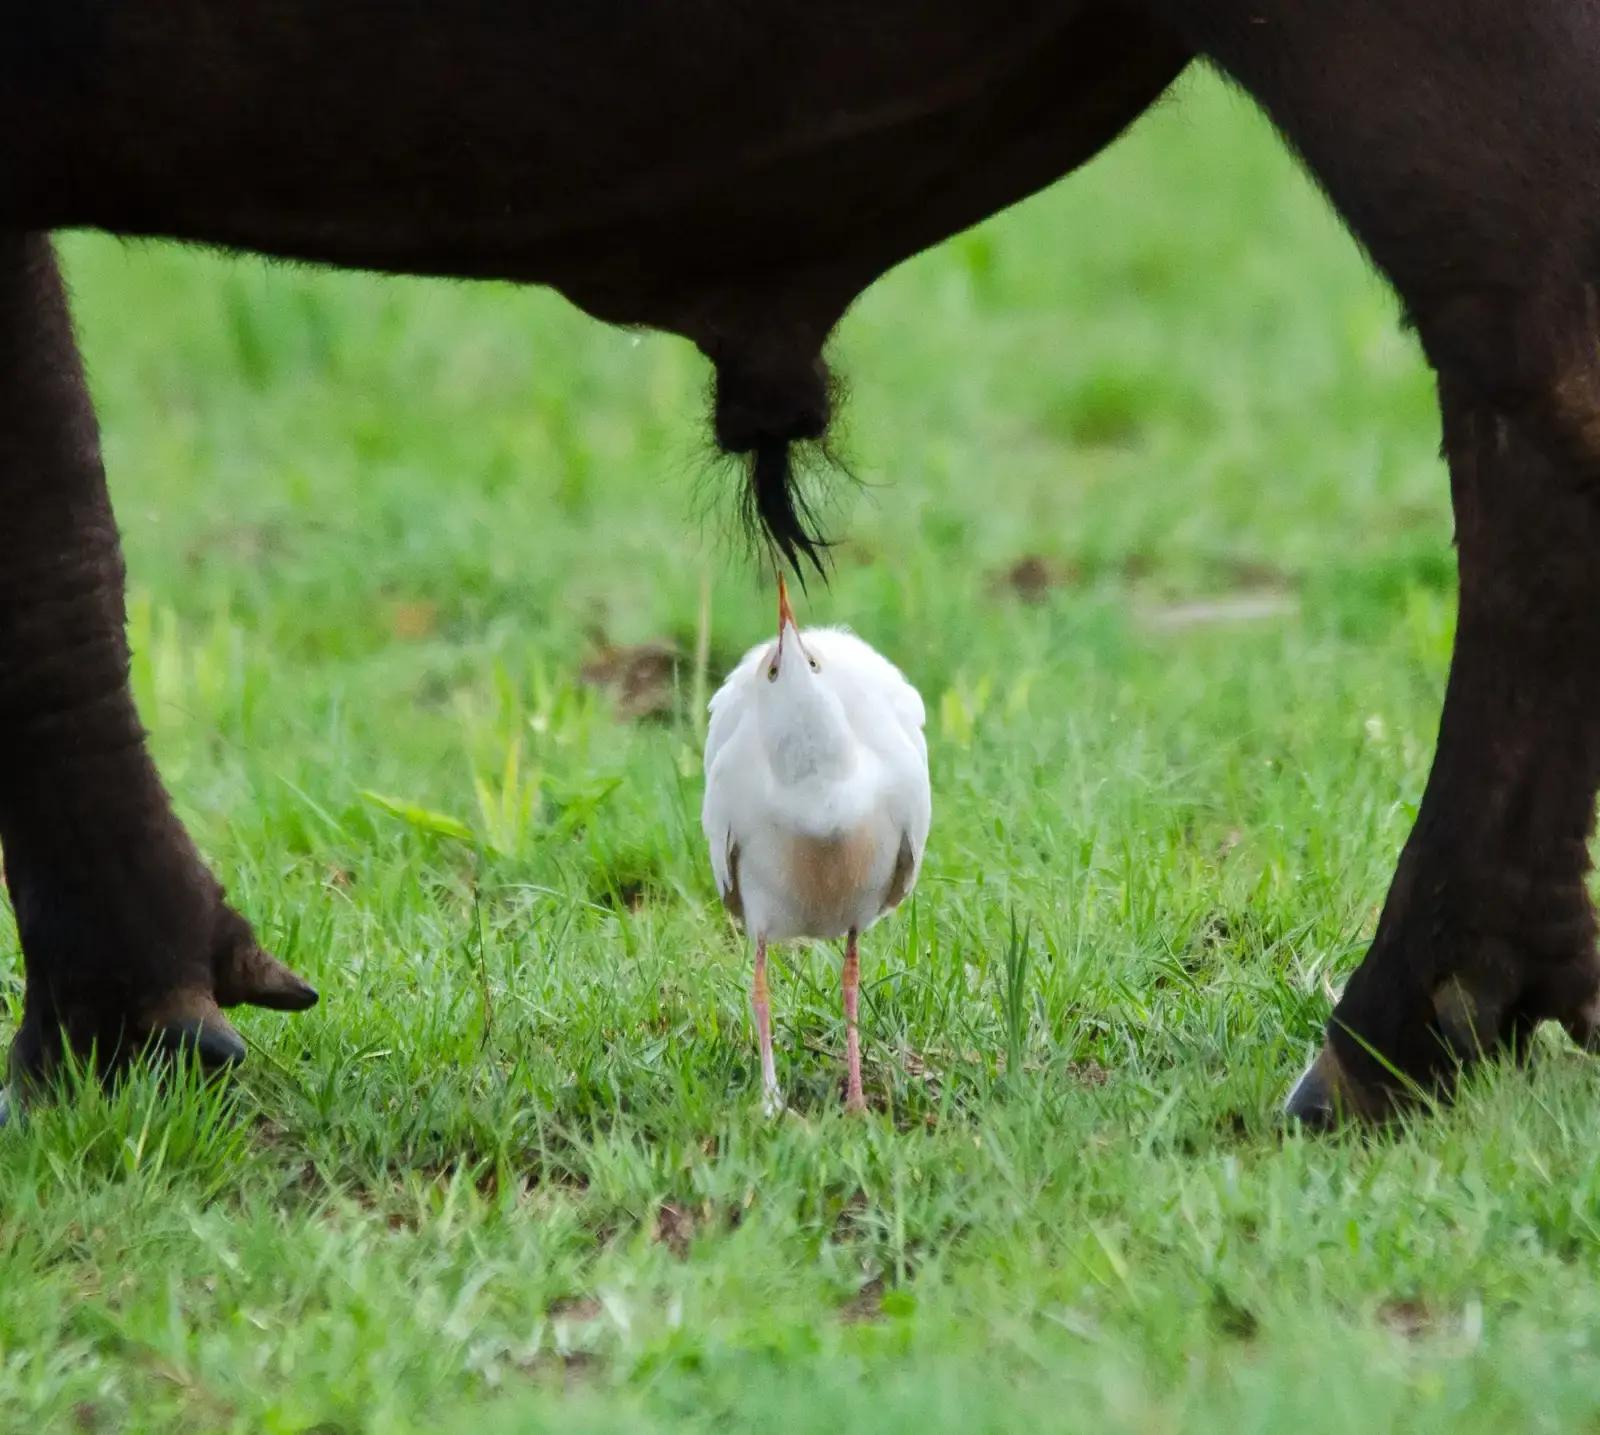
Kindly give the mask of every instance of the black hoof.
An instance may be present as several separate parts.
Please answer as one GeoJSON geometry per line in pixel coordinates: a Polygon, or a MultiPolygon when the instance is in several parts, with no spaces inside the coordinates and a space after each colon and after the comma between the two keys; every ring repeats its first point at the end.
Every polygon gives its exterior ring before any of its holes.
{"type": "Polygon", "coordinates": [[[232,945],[217,962],[215,989],[218,1002],[223,1007],[245,1004],[286,1012],[305,1011],[318,1003],[317,990],[283,963],[259,946],[247,925],[230,910],[226,918],[234,930],[232,945]]]}
{"type": "Polygon", "coordinates": [[[1351,1075],[1331,1043],[1325,1043],[1318,1055],[1293,1088],[1284,1105],[1285,1116],[1309,1131],[1320,1133],[1331,1131],[1345,1124],[1359,1122],[1380,1122],[1392,1113],[1393,1103],[1388,1091],[1369,1089],[1351,1075]]]}
{"type": "Polygon", "coordinates": [[[152,1045],[157,1050],[175,1054],[186,1053],[195,1056],[205,1071],[222,1071],[238,1065],[245,1060],[247,1050],[243,1039],[221,1016],[215,1015],[170,1022],[153,1034],[152,1045]]]}
{"type": "Polygon", "coordinates": [[[258,995],[252,998],[253,1004],[269,1009],[293,1013],[303,1012],[317,1005],[320,998],[316,989],[291,973],[293,984],[286,983],[282,990],[258,995]]]}
{"type": "Polygon", "coordinates": [[[1303,1074],[1295,1085],[1285,1103],[1284,1112],[1287,1117],[1308,1130],[1319,1133],[1333,1130],[1339,1122],[1339,1108],[1333,1087],[1321,1069],[1322,1062],[1320,1057],[1303,1074]]]}

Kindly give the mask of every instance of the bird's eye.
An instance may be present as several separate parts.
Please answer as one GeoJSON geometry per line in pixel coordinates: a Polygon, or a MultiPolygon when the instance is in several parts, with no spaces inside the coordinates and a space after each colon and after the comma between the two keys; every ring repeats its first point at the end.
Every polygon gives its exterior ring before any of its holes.
{"type": "Polygon", "coordinates": [[[779,674],[779,669],[777,663],[773,662],[767,669],[767,677],[769,681],[776,681],[779,674]]]}
{"type": "Polygon", "coordinates": [[[808,658],[810,668],[814,672],[820,672],[820,663],[813,657],[808,658]]]}

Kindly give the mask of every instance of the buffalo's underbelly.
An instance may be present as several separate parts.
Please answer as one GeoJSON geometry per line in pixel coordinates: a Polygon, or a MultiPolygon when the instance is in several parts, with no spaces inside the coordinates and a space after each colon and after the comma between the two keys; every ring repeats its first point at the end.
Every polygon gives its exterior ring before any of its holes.
{"type": "Polygon", "coordinates": [[[358,267],[513,278],[554,284],[607,318],[677,327],[697,294],[773,284],[774,276],[827,274],[844,303],[891,264],[1063,174],[1154,96],[1183,62],[1166,44],[1082,0],[902,0],[874,5],[704,3],[672,7],[635,0],[394,8],[244,0],[219,8],[208,0],[76,1],[94,20],[62,74],[0,104],[0,147],[29,149],[11,169],[24,178],[0,194],[0,219],[43,227],[90,226],[191,239],[358,267]]]}

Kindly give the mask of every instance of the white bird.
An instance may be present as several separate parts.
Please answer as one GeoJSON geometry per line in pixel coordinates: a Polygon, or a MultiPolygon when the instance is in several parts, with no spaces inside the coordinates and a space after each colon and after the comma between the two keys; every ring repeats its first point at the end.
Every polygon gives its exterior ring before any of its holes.
{"type": "Polygon", "coordinates": [[[918,876],[932,816],[922,698],[896,667],[853,633],[837,628],[798,630],[780,574],[777,640],[751,648],[712,699],[705,753],[706,784],[702,820],[721,897],[755,944],[752,999],[760,1046],[764,1105],[773,1114],[784,1104],[774,1069],[766,962],[768,944],[798,938],[845,939],[843,1002],[847,1026],[848,1110],[864,1111],[858,1027],[859,934],[906,899],[918,876]]]}

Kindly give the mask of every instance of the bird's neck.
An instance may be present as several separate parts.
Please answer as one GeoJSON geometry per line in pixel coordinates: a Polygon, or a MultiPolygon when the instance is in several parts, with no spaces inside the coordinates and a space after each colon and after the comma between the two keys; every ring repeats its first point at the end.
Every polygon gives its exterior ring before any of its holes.
{"type": "Polygon", "coordinates": [[[788,786],[819,781],[839,780],[849,775],[855,760],[855,743],[844,714],[835,698],[815,683],[801,681],[782,685],[763,707],[761,725],[763,739],[772,773],[779,783],[788,786]]]}

